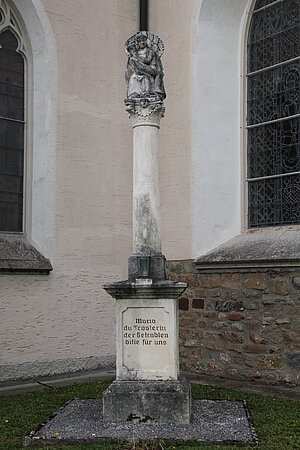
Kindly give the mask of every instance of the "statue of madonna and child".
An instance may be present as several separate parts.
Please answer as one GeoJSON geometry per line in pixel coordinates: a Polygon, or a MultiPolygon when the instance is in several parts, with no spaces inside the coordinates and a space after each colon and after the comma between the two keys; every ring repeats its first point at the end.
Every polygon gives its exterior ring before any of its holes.
{"type": "Polygon", "coordinates": [[[137,33],[127,40],[125,47],[126,53],[128,57],[128,61],[125,76],[127,87],[127,98],[124,103],[129,104],[137,102],[142,106],[152,102],[162,102],[166,96],[163,81],[164,73],[162,63],[160,58],[164,50],[163,42],[160,38],[149,32],[143,31],[137,33]]]}

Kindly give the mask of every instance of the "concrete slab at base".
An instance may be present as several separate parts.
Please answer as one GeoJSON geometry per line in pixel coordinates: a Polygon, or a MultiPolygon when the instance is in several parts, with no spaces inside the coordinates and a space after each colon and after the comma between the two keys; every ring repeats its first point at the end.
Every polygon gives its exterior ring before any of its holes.
{"type": "Polygon", "coordinates": [[[191,406],[191,402],[190,385],[184,378],[179,381],[132,381],[116,380],[108,387],[104,394],[103,401],[103,417],[104,423],[124,423],[128,422],[143,423],[150,423],[155,422],[164,423],[189,424],[190,420],[191,406]]]}
{"type": "Polygon", "coordinates": [[[55,443],[79,443],[124,440],[129,441],[150,439],[154,440],[159,439],[169,440],[173,443],[178,442],[196,441],[200,443],[211,444],[222,444],[227,443],[247,445],[247,449],[251,445],[256,445],[258,441],[255,431],[249,420],[249,415],[245,403],[241,401],[220,401],[204,400],[192,401],[192,419],[190,425],[158,424],[148,424],[144,423],[138,424],[131,422],[123,424],[104,425],[102,418],[102,399],[76,399],[71,401],[57,413],[55,417],[51,419],[37,431],[31,433],[25,438],[24,445],[29,446],[35,445],[40,446],[55,443]]]}

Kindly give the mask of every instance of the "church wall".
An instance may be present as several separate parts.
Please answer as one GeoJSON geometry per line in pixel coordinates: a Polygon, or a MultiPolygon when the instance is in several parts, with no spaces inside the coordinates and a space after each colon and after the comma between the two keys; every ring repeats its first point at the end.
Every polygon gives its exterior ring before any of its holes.
{"type": "MultiPolygon", "coordinates": [[[[125,95],[124,73],[126,62],[124,41],[137,30],[137,1],[77,0],[33,0],[26,3],[26,16],[33,14],[43,18],[35,34],[53,45],[53,87],[50,97],[53,102],[53,121],[43,123],[52,148],[53,168],[48,162],[52,160],[38,154],[33,164],[48,168],[53,181],[48,184],[48,192],[44,195],[43,188],[33,196],[28,211],[43,211],[42,221],[33,221],[34,229],[27,228],[28,237],[51,261],[54,270],[48,275],[1,274],[0,279],[0,327],[1,331],[0,380],[23,378],[113,365],[115,352],[114,302],[102,288],[102,284],[127,278],[127,258],[131,251],[132,193],[132,140],[130,123],[123,102],[125,95]],[[47,203],[45,211],[38,206],[47,203]],[[44,214],[54,218],[48,222],[44,214]],[[54,201],[46,203],[52,195],[54,201]],[[47,31],[42,23],[48,23],[47,31]]],[[[46,94],[38,92],[36,96],[48,103],[46,94]]],[[[37,50],[34,63],[39,62],[37,50]]],[[[28,21],[28,25],[33,26],[35,22],[28,21]]]]}
{"type": "MultiPolygon", "coordinates": [[[[175,31],[172,36],[180,50],[180,37],[192,53],[186,52],[184,61],[186,65],[183,69],[185,80],[189,80],[192,95],[187,94],[188,101],[181,100],[180,107],[186,106],[188,128],[182,130],[181,137],[185,140],[188,150],[184,154],[191,168],[191,181],[189,185],[191,197],[191,223],[192,257],[196,258],[245,231],[246,206],[243,189],[245,149],[243,140],[244,102],[243,70],[244,44],[248,15],[252,2],[247,0],[204,0],[195,3],[188,13],[190,18],[190,37],[185,33],[176,40],[175,31]]],[[[172,257],[168,264],[169,280],[187,282],[188,288],[180,300],[180,357],[182,370],[212,376],[277,384],[298,385],[300,349],[299,332],[299,270],[282,267],[263,270],[255,268],[255,260],[251,261],[253,269],[227,270],[224,260],[220,270],[215,260],[215,269],[197,271],[192,260],[172,257]]],[[[170,84],[181,76],[171,70],[170,84]]],[[[178,181],[186,188],[184,171],[178,181]]],[[[281,231],[279,227],[273,230],[274,237],[281,231]]],[[[284,248],[279,248],[279,252],[283,258],[284,248]]],[[[164,2],[165,7],[170,6],[170,2],[164,2]]],[[[243,259],[243,255],[238,254],[237,259],[243,259]]],[[[177,127],[170,125],[173,131],[177,127]]],[[[184,196],[178,196],[180,202],[184,196]]],[[[182,86],[186,87],[182,79],[182,86]]]]}
{"type": "Polygon", "coordinates": [[[180,320],[180,353],[181,369],[193,373],[230,379],[250,381],[258,383],[279,384],[295,386],[300,384],[299,372],[300,364],[300,305],[299,301],[300,283],[300,272],[294,269],[277,268],[268,270],[220,270],[196,272],[191,260],[169,262],[168,267],[169,280],[188,282],[188,288],[179,300],[180,320]]]}
{"type": "Polygon", "coordinates": [[[191,44],[193,21],[198,1],[194,0],[185,1],[175,0],[151,0],[149,26],[151,31],[161,37],[165,46],[165,51],[162,57],[165,73],[165,85],[167,96],[165,102],[166,110],[165,117],[161,122],[159,141],[160,148],[159,155],[161,203],[162,229],[162,249],[168,259],[183,259],[192,257],[192,236],[191,191],[192,187],[191,170],[192,158],[191,123],[192,113],[191,106],[192,90],[191,92],[192,62],[193,58],[191,44]]]}
{"type": "Polygon", "coordinates": [[[203,254],[241,232],[243,224],[243,200],[242,195],[243,161],[243,67],[244,34],[247,21],[247,12],[251,3],[247,0],[204,0],[199,7],[198,15],[195,19],[193,43],[193,70],[192,123],[192,171],[193,188],[192,193],[193,215],[193,258],[203,254]]]}

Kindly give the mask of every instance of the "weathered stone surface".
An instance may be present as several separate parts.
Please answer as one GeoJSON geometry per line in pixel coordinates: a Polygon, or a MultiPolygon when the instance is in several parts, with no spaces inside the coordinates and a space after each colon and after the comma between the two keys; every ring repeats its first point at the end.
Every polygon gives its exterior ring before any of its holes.
{"type": "Polygon", "coordinates": [[[105,392],[103,399],[103,417],[104,423],[124,423],[128,422],[139,423],[162,423],[189,424],[190,420],[191,404],[190,386],[184,378],[179,381],[144,382],[140,381],[114,381],[105,392]]]}
{"type": "Polygon", "coordinates": [[[242,313],[234,311],[231,311],[228,315],[228,319],[231,321],[239,321],[243,319],[244,317],[244,315],[242,313]]]}
{"type": "Polygon", "coordinates": [[[299,330],[295,331],[287,330],[282,330],[282,334],[283,338],[285,344],[289,349],[296,350],[300,349],[300,335],[299,330]]]}
{"type": "Polygon", "coordinates": [[[299,289],[300,289],[300,277],[294,277],[293,282],[295,286],[299,289]]]}
{"type": "Polygon", "coordinates": [[[243,349],[246,353],[255,353],[253,354],[265,353],[266,351],[266,346],[264,345],[254,345],[248,344],[250,345],[245,345],[243,349]]]}
{"type": "Polygon", "coordinates": [[[254,289],[263,290],[267,288],[267,284],[266,275],[264,274],[259,274],[253,273],[255,274],[247,274],[245,277],[244,284],[246,288],[250,289],[254,289]]]}
{"type": "Polygon", "coordinates": [[[201,343],[199,340],[195,339],[189,339],[185,341],[184,346],[187,347],[193,348],[194,347],[198,347],[202,344],[201,343]]]}
{"type": "Polygon", "coordinates": [[[193,292],[195,292],[195,296],[198,298],[207,298],[208,296],[208,291],[206,289],[202,288],[198,288],[193,292]]]}
{"type": "Polygon", "coordinates": [[[273,305],[276,301],[276,299],[274,295],[272,294],[265,294],[267,295],[263,295],[263,304],[266,305],[273,305]]]}
{"type": "Polygon", "coordinates": [[[280,319],[276,319],[276,323],[279,325],[287,324],[291,322],[290,321],[288,318],[284,318],[280,319]]]}
{"type": "Polygon", "coordinates": [[[229,331],[225,331],[220,334],[220,337],[225,341],[236,343],[243,343],[244,341],[243,335],[229,331]]]}
{"type": "Polygon", "coordinates": [[[257,344],[266,344],[266,340],[263,336],[257,335],[254,333],[250,333],[249,338],[250,336],[251,341],[257,344]]]}
{"type": "Polygon", "coordinates": [[[0,272],[11,272],[34,273],[39,273],[48,274],[52,270],[52,266],[49,260],[41,255],[25,238],[12,236],[6,236],[4,237],[0,237],[0,272]]]}
{"type": "Polygon", "coordinates": [[[228,323],[224,321],[220,322],[222,321],[216,321],[211,324],[211,327],[214,329],[220,329],[225,328],[229,325],[226,324],[228,323]]]}
{"type": "Polygon", "coordinates": [[[278,356],[265,356],[259,360],[258,364],[258,368],[261,369],[269,369],[273,370],[278,369],[282,367],[282,361],[280,357],[278,356]]]}
{"type": "Polygon", "coordinates": [[[205,344],[207,349],[214,350],[223,350],[224,348],[224,343],[219,340],[216,338],[209,338],[205,340],[205,344]]]}
{"type": "Polygon", "coordinates": [[[246,272],[247,268],[256,267],[266,268],[279,267],[291,267],[300,266],[300,233],[299,229],[282,227],[281,229],[271,230],[273,229],[264,229],[252,230],[247,233],[241,234],[228,241],[220,246],[195,260],[195,266],[197,269],[212,268],[224,269],[233,268],[243,268],[246,272]]]}
{"type": "Polygon", "coordinates": [[[246,323],[247,328],[251,330],[256,330],[260,328],[261,327],[261,323],[260,322],[256,320],[252,320],[252,321],[246,323]]]}
{"type": "Polygon", "coordinates": [[[242,324],[238,322],[234,322],[233,324],[232,322],[231,328],[236,331],[243,331],[244,329],[243,325],[242,324]]]}
{"type": "Polygon", "coordinates": [[[288,295],[289,293],[289,283],[287,280],[273,279],[271,280],[270,281],[270,288],[271,292],[272,292],[279,295],[288,295]]]}
{"type": "Polygon", "coordinates": [[[241,286],[243,278],[242,274],[236,273],[232,274],[224,274],[222,277],[222,286],[223,288],[234,289],[239,289],[241,286]]]}
{"type": "Polygon", "coordinates": [[[300,353],[296,353],[292,355],[291,355],[289,359],[290,364],[293,368],[300,369],[300,353]]]}
{"type": "Polygon", "coordinates": [[[218,313],[218,319],[221,320],[225,320],[227,318],[227,314],[225,312],[222,312],[218,313]]]}
{"type": "Polygon", "coordinates": [[[262,321],[262,324],[265,325],[271,325],[272,323],[273,321],[274,323],[274,317],[266,316],[268,317],[264,317],[262,321]]]}
{"type": "Polygon", "coordinates": [[[217,300],[216,305],[216,310],[221,312],[238,311],[242,311],[244,308],[244,303],[241,301],[225,301],[217,300]]]}
{"type": "Polygon", "coordinates": [[[260,372],[256,370],[247,368],[246,370],[245,368],[245,373],[247,377],[253,379],[258,378],[258,379],[262,377],[262,376],[261,372],[260,372]]]}
{"type": "Polygon", "coordinates": [[[198,316],[191,315],[193,307],[188,314],[181,314],[180,325],[186,332],[185,339],[197,339],[201,344],[201,352],[197,349],[194,357],[189,349],[181,345],[181,357],[185,365],[185,370],[204,373],[221,370],[224,376],[229,376],[240,380],[248,378],[261,378],[264,382],[277,383],[284,383],[300,385],[300,381],[297,375],[298,356],[292,359],[292,355],[298,355],[300,351],[300,298],[297,283],[300,278],[300,271],[295,268],[291,269],[277,267],[263,272],[251,271],[239,272],[237,278],[235,272],[229,271],[222,273],[218,270],[218,274],[224,280],[225,286],[215,287],[207,281],[206,276],[217,274],[200,272],[197,276],[200,286],[196,288],[190,288],[188,295],[191,306],[193,301],[196,297],[204,301],[204,309],[194,309],[198,316]],[[222,361],[221,356],[226,351],[232,359],[229,367],[219,365],[218,361],[222,361]],[[227,287],[233,283],[237,282],[235,289],[227,287]],[[206,323],[200,324],[200,317],[206,323]],[[194,329],[198,332],[197,336],[193,334],[194,329]],[[258,371],[259,360],[261,367],[258,371]],[[249,374],[245,372],[250,368],[249,374]],[[242,320],[232,320],[234,318],[242,320]]]}
{"type": "Polygon", "coordinates": [[[241,298],[241,294],[239,290],[231,289],[223,289],[225,288],[221,289],[220,296],[223,300],[228,301],[237,301],[241,298]]]}
{"type": "Polygon", "coordinates": [[[260,304],[257,302],[253,302],[249,303],[246,303],[245,308],[248,310],[255,310],[259,309],[260,304]]]}
{"type": "Polygon", "coordinates": [[[194,288],[199,286],[199,282],[198,281],[197,276],[191,275],[189,274],[183,275],[182,274],[178,276],[178,281],[182,282],[187,283],[188,287],[190,288],[194,288]]]}
{"type": "Polygon", "coordinates": [[[221,285],[221,276],[218,274],[212,274],[210,275],[203,275],[203,277],[202,286],[205,288],[210,289],[218,287],[222,286],[221,285]]]}
{"type": "Polygon", "coordinates": [[[203,310],[205,311],[201,312],[202,317],[211,318],[211,319],[216,318],[217,315],[216,312],[212,311],[207,311],[203,310]]]}

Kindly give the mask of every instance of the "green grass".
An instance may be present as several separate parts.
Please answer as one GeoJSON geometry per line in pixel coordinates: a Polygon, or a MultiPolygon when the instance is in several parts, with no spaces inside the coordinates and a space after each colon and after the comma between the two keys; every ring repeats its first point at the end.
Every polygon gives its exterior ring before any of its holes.
{"type": "MultiPolygon", "coordinates": [[[[101,398],[104,390],[111,382],[97,381],[91,383],[48,389],[27,393],[0,397],[0,449],[11,450],[21,449],[23,439],[28,433],[36,428],[69,400],[75,397],[80,398],[101,398]]],[[[232,390],[219,387],[205,386],[194,384],[192,388],[193,399],[213,399],[246,400],[250,413],[260,440],[260,445],[255,448],[269,450],[277,450],[300,449],[300,402],[232,390]]],[[[233,446],[213,446],[201,445],[191,442],[185,445],[161,441],[157,443],[145,442],[140,444],[133,442],[129,444],[117,442],[99,444],[73,445],[59,445],[50,448],[64,450],[70,449],[133,450],[193,450],[197,449],[204,450],[225,450],[241,448],[233,446]]]]}

